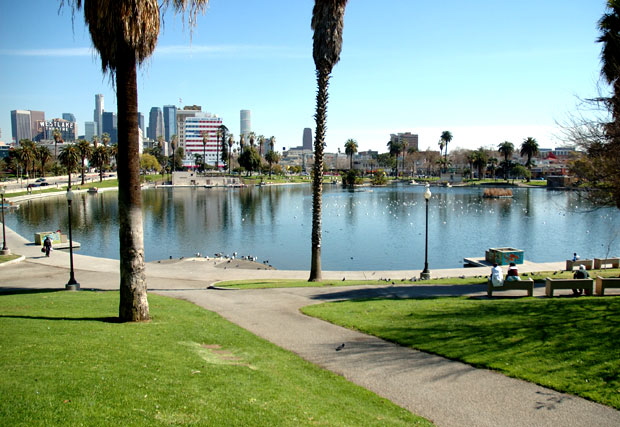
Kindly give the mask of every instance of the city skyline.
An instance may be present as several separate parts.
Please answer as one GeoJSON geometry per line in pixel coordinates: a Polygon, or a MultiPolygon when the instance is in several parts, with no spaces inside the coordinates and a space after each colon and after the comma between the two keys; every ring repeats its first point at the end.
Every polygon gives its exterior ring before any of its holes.
{"type": "MultiPolygon", "coordinates": [[[[327,127],[327,151],[336,152],[350,138],[357,139],[360,151],[375,150],[384,153],[391,134],[405,132],[418,133],[420,149],[436,149],[442,130],[450,130],[454,137],[448,149],[494,146],[507,139],[518,146],[525,137],[535,137],[543,147],[559,147],[557,122],[563,122],[571,111],[575,111],[579,98],[597,97],[600,68],[597,22],[605,11],[605,0],[548,1],[543,3],[527,0],[515,5],[486,1],[466,5],[453,0],[431,5],[393,0],[382,3],[380,9],[374,2],[360,0],[347,4],[342,55],[331,79],[327,127]]],[[[180,17],[168,13],[154,54],[138,72],[139,110],[147,116],[152,107],[201,105],[203,110],[218,115],[238,140],[240,109],[252,110],[252,131],[277,138],[277,148],[301,146],[304,127],[314,129],[315,80],[310,23],[313,1],[307,0],[292,2],[276,1],[257,4],[240,0],[211,0],[209,10],[199,18],[192,37],[180,17]]],[[[65,7],[58,15],[58,2],[36,1],[3,5],[0,17],[0,83],[3,96],[0,100],[0,126],[4,142],[11,142],[10,110],[44,111],[48,120],[70,113],[76,115],[79,134],[84,134],[84,123],[93,120],[94,94],[104,94],[106,112],[116,112],[116,99],[108,77],[102,75],[98,56],[94,53],[81,13],[76,15],[72,29],[71,11],[65,7]],[[42,31],[20,32],[25,20],[47,23],[42,31]]]]}

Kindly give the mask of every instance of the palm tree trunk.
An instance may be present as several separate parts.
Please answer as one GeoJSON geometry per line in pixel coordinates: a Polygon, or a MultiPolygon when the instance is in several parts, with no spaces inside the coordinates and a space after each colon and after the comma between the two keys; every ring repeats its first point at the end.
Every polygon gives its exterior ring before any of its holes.
{"type": "Polygon", "coordinates": [[[120,277],[120,292],[119,315],[121,321],[145,321],[149,319],[149,307],[147,297],[147,287],[145,274],[141,193],[139,175],[138,101],[135,53],[125,48],[116,70],[116,80],[118,115],[118,149],[117,160],[118,164],[119,202],[120,277]]]}
{"type": "Polygon", "coordinates": [[[312,245],[311,252],[311,268],[309,281],[322,281],[321,259],[322,221],[322,187],[323,175],[325,131],[327,111],[328,91],[330,74],[326,72],[317,71],[317,84],[318,88],[316,100],[316,113],[315,117],[316,127],[316,131],[314,145],[314,155],[315,159],[312,185],[313,197],[312,228],[311,241],[312,245]]]}

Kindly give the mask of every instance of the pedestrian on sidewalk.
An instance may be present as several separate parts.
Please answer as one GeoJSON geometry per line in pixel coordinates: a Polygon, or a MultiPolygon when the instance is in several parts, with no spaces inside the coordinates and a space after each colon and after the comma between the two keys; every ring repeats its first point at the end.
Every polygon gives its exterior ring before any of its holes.
{"type": "Polygon", "coordinates": [[[43,244],[44,251],[46,255],[46,257],[49,257],[52,250],[52,241],[49,235],[45,237],[43,244]]]}

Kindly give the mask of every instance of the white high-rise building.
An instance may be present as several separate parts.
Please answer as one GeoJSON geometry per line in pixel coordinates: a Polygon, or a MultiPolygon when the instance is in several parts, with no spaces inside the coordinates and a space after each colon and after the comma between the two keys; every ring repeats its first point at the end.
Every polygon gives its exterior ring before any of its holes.
{"type": "Polygon", "coordinates": [[[177,109],[177,129],[179,146],[184,149],[186,160],[193,162],[194,154],[202,155],[205,154],[207,164],[215,165],[218,155],[220,159],[217,163],[222,167],[221,155],[222,137],[218,142],[217,131],[223,123],[221,118],[216,115],[207,112],[203,112],[199,109],[177,109]],[[203,136],[207,136],[206,145],[203,143],[203,136]]]}
{"type": "Polygon", "coordinates": [[[103,124],[102,117],[104,110],[104,96],[101,94],[95,94],[95,104],[94,117],[93,121],[97,124],[97,130],[99,137],[103,128],[103,124]]]}
{"type": "Polygon", "coordinates": [[[249,110],[241,110],[240,113],[240,136],[243,135],[246,141],[247,142],[249,134],[250,133],[252,132],[251,127],[251,111],[249,110]]]}

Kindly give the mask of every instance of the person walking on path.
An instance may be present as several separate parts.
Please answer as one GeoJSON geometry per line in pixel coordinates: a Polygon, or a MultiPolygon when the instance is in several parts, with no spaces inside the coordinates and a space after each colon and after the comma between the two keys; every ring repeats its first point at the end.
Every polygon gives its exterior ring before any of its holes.
{"type": "Polygon", "coordinates": [[[52,250],[52,241],[49,235],[45,237],[43,244],[43,248],[47,258],[48,257],[49,257],[52,250]]]}

